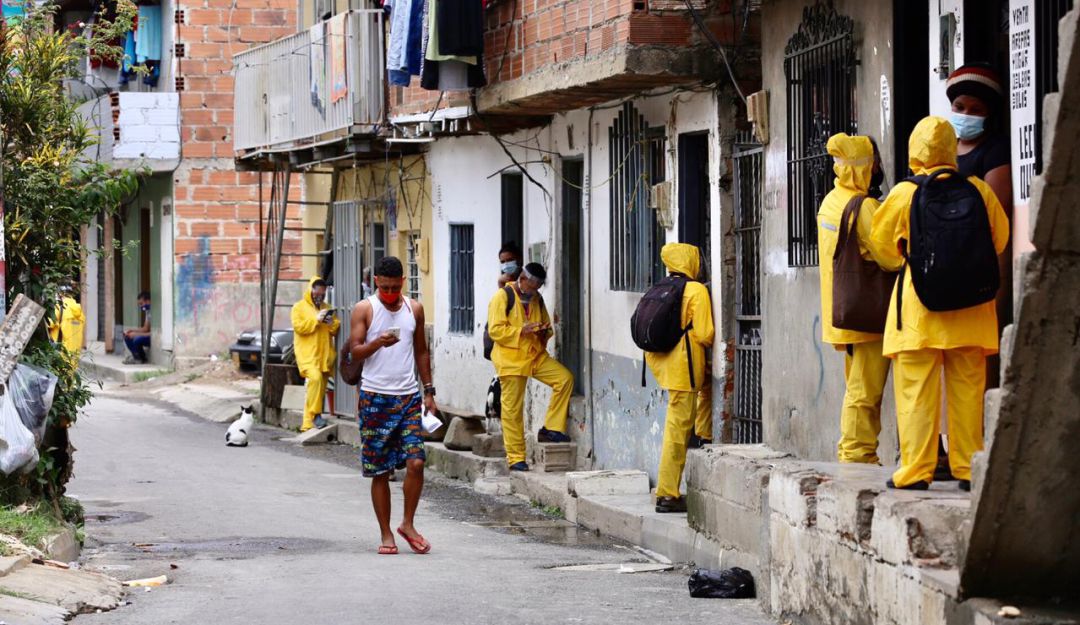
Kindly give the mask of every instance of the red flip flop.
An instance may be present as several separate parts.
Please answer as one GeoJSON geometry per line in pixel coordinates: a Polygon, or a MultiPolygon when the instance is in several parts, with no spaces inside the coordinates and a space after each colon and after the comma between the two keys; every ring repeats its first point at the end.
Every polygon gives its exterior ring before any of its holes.
{"type": "Polygon", "coordinates": [[[378,550],[378,555],[395,555],[399,554],[397,546],[393,546],[381,545],[378,550]]]}
{"type": "Polygon", "coordinates": [[[397,528],[397,532],[402,538],[406,540],[412,550],[417,554],[426,554],[430,552],[431,548],[431,544],[424,539],[422,535],[418,535],[417,539],[410,538],[401,528],[397,528]]]}

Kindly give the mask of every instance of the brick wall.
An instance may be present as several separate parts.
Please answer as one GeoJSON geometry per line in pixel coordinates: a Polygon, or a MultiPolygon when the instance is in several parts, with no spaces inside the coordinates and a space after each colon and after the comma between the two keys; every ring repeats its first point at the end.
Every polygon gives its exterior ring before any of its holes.
{"type": "MultiPolygon", "coordinates": [[[[226,350],[238,331],[259,325],[259,174],[236,171],[232,144],[233,100],[232,54],[295,33],[296,5],[294,0],[197,0],[178,3],[175,26],[177,43],[183,46],[183,55],[177,54],[176,76],[180,102],[181,163],[174,175],[174,252],[175,256],[177,357],[201,356],[226,350]]],[[[300,277],[300,258],[287,259],[283,278],[300,277]]],[[[301,244],[298,233],[290,233],[283,251],[300,253],[301,244]]],[[[290,199],[302,199],[302,177],[293,176],[290,199]]],[[[290,206],[290,224],[300,226],[300,205],[290,206]]],[[[263,174],[263,200],[269,201],[271,175],[263,174]]]]}
{"type": "MultiPolygon", "coordinates": [[[[485,41],[485,57],[489,84],[493,85],[574,61],[595,58],[628,46],[657,46],[680,47],[708,44],[686,11],[682,0],[499,0],[486,10],[485,41]]],[[[734,45],[738,40],[738,24],[733,16],[731,0],[707,3],[702,0],[694,0],[695,8],[701,11],[707,28],[725,45],[734,45]]],[[[392,116],[433,110],[438,100],[438,93],[421,90],[414,79],[414,87],[391,91],[392,116]]],[[[756,36],[757,19],[753,19],[751,35],[756,36]]],[[[451,105],[445,98],[440,107],[451,105]]]]}

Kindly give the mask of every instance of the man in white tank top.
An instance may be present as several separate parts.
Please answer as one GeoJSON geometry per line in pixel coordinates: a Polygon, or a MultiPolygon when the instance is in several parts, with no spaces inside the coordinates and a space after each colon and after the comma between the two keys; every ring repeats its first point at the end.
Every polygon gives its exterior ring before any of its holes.
{"type": "Polygon", "coordinates": [[[363,476],[372,478],[371,497],[382,535],[378,554],[391,555],[399,553],[390,527],[391,505],[389,478],[394,469],[407,469],[404,484],[404,518],[397,531],[415,553],[428,553],[432,545],[414,528],[413,521],[423,487],[425,452],[422,438],[421,413],[425,408],[434,415],[438,412],[431,372],[431,361],[424,333],[424,312],[421,304],[402,296],[403,268],[399,259],[385,256],[375,266],[375,295],[356,304],[351,312],[351,358],[363,363],[358,414],[362,444],[363,476]]]}

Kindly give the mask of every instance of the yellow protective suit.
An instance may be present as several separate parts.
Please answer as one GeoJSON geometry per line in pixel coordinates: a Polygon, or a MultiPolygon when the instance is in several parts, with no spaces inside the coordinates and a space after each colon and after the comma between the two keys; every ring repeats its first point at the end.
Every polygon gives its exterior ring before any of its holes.
{"type": "MultiPolygon", "coordinates": [[[[713,343],[714,328],[709,290],[700,282],[688,282],[684,289],[681,313],[681,323],[684,328],[692,324],[689,334],[695,385],[691,385],[686,340],[681,340],[676,348],[666,353],[646,353],[646,360],[660,386],[669,392],[669,401],[665,424],[656,491],[657,497],[678,497],[680,480],[685,463],[688,438],[700,415],[698,411],[699,391],[712,382],[706,378],[705,348],[713,343]]],[[[661,249],[661,258],[670,273],[678,273],[693,279],[698,276],[700,268],[700,253],[694,245],[671,242],[661,249]]],[[[711,418],[708,432],[711,437],[711,418]]]]}
{"type": "Polygon", "coordinates": [[[508,465],[526,461],[524,434],[523,407],[528,379],[531,377],[552,388],[553,392],[545,418],[545,429],[565,433],[569,404],[573,390],[573,374],[549,355],[544,346],[541,334],[522,335],[521,329],[528,322],[550,324],[550,318],[538,294],[534,295],[527,314],[516,285],[512,285],[516,293],[515,302],[508,316],[506,312],[507,295],[504,289],[500,289],[488,304],[488,332],[494,343],[491,357],[501,384],[501,422],[508,465]]]}
{"type": "Polygon", "coordinates": [[[340,320],[335,317],[331,323],[320,323],[318,319],[319,311],[330,309],[329,305],[324,301],[320,307],[316,307],[313,301],[311,292],[313,283],[321,278],[314,276],[309,282],[309,286],[302,299],[291,308],[291,318],[294,334],[294,351],[298,368],[306,381],[306,400],[301,431],[306,431],[314,427],[314,419],[322,413],[327,384],[333,370],[336,354],[334,339],[340,329],[340,320]]]}
{"type": "Polygon", "coordinates": [[[53,321],[49,323],[47,328],[50,339],[54,342],[60,340],[68,353],[69,359],[73,367],[77,367],[84,342],[85,328],[85,317],[81,305],[71,297],[63,297],[61,304],[57,305],[53,321]]]}
{"type": "MultiPolygon", "coordinates": [[[[893,481],[898,487],[932,479],[937,459],[940,399],[940,376],[943,368],[948,399],[946,410],[950,435],[949,456],[953,475],[962,480],[970,480],[971,455],[982,448],[982,419],[986,356],[998,351],[998,328],[995,301],[956,311],[931,312],[921,303],[913,287],[910,272],[905,272],[904,282],[895,288],[903,288],[902,329],[896,326],[896,301],[893,297],[886,326],[883,353],[895,359],[895,389],[902,464],[894,474],[893,481]]],[[[910,239],[909,222],[911,202],[917,187],[914,183],[900,182],[890,193],[874,217],[870,246],[875,259],[886,268],[897,269],[904,263],[899,244],[910,239]]],[[[926,175],[943,168],[956,168],[956,136],[950,122],[938,117],[927,117],[917,124],[909,140],[910,169],[917,174],[926,175]]],[[[980,193],[987,208],[994,245],[999,254],[1005,249],[1009,236],[1009,222],[995,194],[987,184],[975,177],[968,177],[980,193]]]]}
{"type": "MultiPolygon", "coordinates": [[[[838,462],[878,463],[877,449],[880,430],[880,406],[889,370],[889,359],[882,354],[882,335],[836,328],[832,325],[833,311],[833,258],[838,240],[840,222],[846,206],[853,197],[868,194],[874,159],[870,138],[839,133],[830,137],[826,149],[834,159],[835,188],[826,195],[818,211],[818,236],[820,267],[822,341],[839,350],[846,350],[845,365],[846,390],[841,413],[841,435],[837,447],[838,462]]],[[[877,200],[867,197],[862,202],[859,215],[854,227],[863,257],[870,259],[869,242],[874,215],[879,206],[877,200]]]]}

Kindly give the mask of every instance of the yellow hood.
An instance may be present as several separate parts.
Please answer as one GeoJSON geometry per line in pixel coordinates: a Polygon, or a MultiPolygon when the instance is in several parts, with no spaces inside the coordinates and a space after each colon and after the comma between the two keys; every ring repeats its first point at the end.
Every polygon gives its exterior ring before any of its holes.
{"type": "Polygon", "coordinates": [[[692,245],[683,243],[670,243],[663,246],[661,253],[661,259],[670,273],[678,273],[694,280],[698,278],[700,267],[700,256],[698,248],[692,245]]]}
{"type": "Polygon", "coordinates": [[[833,169],[836,175],[834,186],[838,188],[843,188],[864,195],[868,192],[872,173],[874,159],[872,143],[868,137],[862,136],[850,136],[844,133],[838,133],[829,138],[827,145],[827,151],[834,159],[833,169]]]}
{"type": "MultiPolygon", "coordinates": [[[[309,281],[308,288],[305,292],[303,297],[305,302],[306,302],[314,307],[315,305],[313,300],[311,291],[312,291],[315,282],[321,280],[321,277],[317,275],[313,275],[309,281]]],[[[322,306],[326,306],[326,302],[324,301],[322,306]]]]}
{"type": "Polygon", "coordinates": [[[913,130],[909,140],[909,168],[917,175],[926,175],[937,169],[944,167],[955,169],[957,165],[957,138],[953,126],[946,120],[940,117],[930,116],[921,120],[913,130]]]}

